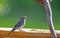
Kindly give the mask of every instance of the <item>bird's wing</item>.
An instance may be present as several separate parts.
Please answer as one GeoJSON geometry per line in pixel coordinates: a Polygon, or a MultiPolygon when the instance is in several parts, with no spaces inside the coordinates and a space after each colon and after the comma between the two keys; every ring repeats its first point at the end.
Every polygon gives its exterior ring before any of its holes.
{"type": "Polygon", "coordinates": [[[21,19],[14,27],[8,34],[9,36],[10,34],[10,33],[19,28],[23,26],[24,24],[24,19],[21,19]]]}
{"type": "Polygon", "coordinates": [[[13,31],[19,28],[24,24],[24,20],[20,20],[14,27],[12,30],[13,31]]]}

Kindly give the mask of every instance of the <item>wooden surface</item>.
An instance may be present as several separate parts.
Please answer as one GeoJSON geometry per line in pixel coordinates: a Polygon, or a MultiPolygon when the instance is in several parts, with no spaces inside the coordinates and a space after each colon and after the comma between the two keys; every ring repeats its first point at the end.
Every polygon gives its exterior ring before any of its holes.
{"type": "MultiPolygon", "coordinates": [[[[49,33],[34,33],[22,32],[12,32],[11,35],[8,35],[9,32],[7,31],[0,31],[0,38],[52,38],[52,35],[49,33]]],[[[58,35],[58,38],[60,38],[60,34],[56,34],[58,35]]]]}

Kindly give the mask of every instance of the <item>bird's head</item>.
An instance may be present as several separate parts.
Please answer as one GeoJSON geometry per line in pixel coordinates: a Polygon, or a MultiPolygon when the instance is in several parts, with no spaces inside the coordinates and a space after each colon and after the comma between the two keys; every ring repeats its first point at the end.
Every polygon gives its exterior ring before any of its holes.
{"type": "Polygon", "coordinates": [[[21,20],[22,19],[27,19],[27,16],[22,16],[21,20]]]}

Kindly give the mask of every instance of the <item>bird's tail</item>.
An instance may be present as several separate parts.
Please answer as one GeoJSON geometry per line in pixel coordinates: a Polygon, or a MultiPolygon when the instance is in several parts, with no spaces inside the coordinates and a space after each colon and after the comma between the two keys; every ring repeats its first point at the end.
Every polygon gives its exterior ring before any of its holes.
{"type": "Polygon", "coordinates": [[[9,36],[11,34],[11,30],[8,34],[9,36]]]}
{"type": "Polygon", "coordinates": [[[15,29],[11,30],[8,34],[8,35],[12,34],[10,33],[14,31],[14,30],[15,29]]]}

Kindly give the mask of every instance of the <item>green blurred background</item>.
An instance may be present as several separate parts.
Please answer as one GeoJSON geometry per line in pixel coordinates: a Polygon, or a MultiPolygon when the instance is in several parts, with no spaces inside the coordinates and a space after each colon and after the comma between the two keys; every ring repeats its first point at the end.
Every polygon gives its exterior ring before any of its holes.
{"type": "MultiPolygon", "coordinates": [[[[27,16],[28,17],[27,19],[26,26],[25,24],[24,28],[34,28],[45,29],[49,29],[47,22],[47,18],[46,13],[44,6],[43,6],[34,0],[0,0],[0,27],[7,27],[5,28],[9,27],[7,28],[11,27],[15,27],[13,26],[19,21],[22,16],[27,16]]],[[[60,30],[60,27],[59,29],[60,25],[60,7],[59,3],[60,5],[60,0],[52,0],[51,5],[53,13],[53,20],[55,28],[56,29],[60,30]]]]}

